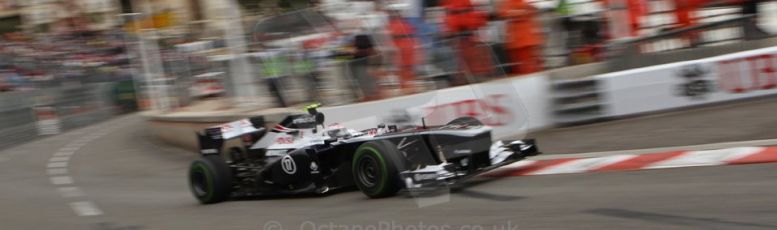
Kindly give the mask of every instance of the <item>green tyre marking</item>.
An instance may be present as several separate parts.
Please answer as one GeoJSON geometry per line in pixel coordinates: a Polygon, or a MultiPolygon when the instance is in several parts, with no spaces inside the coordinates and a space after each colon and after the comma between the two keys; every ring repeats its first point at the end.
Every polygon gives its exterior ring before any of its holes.
{"type": "MultiPolygon", "coordinates": [[[[357,151],[356,155],[355,155],[354,159],[358,159],[364,152],[372,153],[372,155],[376,156],[380,163],[382,169],[381,174],[381,180],[376,191],[370,194],[374,195],[381,192],[384,188],[387,182],[388,178],[388,176],[387,167],[383,158],[376,149],[375,149],[371,147],[360,147],[357,151]]],[[[352,167],[356,169],[357,163],[357,161],[354,161],[352,167]]]]}
{"type": "Polygon", "coordinates": [[[212,175],[211,176],[210,170],[206,170],[208,169],[200,162],[196,162],[193,170],[191,171],[199,171],[205,175],[207,183],[206,184],[207,190],[207,194],[205,198],[204,197],[204,202],[209,202],[212,198],[214,194],[214,187],[212,175]]]}

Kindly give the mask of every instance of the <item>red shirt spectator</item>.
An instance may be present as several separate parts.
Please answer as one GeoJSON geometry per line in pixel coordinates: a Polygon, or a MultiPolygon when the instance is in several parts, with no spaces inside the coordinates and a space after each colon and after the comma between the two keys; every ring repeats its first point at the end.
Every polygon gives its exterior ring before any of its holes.
{"type": "Polygon", "coordinates": [[[395,11],[390,11],[390,18],[388,28],[394,45],[396,46],[397,50],[395,62],[398,68],[398,74],[400,78],[400,86],[405,93],[414,93],[414,88],[412,83],[415,79],[416,52],[417,44],[415,36],[415,29],[399,15],[399,12],[395,11]]]}
{"type": "MultiPolygon", "coordinates": [[[[618,7],[622,7],[617,5],[625,2],[625,6],[627,9],[630,29],[629,34],[632,36],[638,36],[641,26],[641,18],[648,13],[645,0],[602,0],[607,8],[618,7]]],[[[678,0],[683,1],[685,0],[678,0]]]]}
{"type": "Polygon", "coordinates": [[[542,44],[542,36],[539,25],[536,20],[537,14],[537,10],[525,0],[505,0],[499,8],[499,15],[507,20],[506,33],[506,47],[512,63],[514,64],[511,72],[518,74],[525,74],[540,71],[541,67],[540,47],[542,44]]]}
{"type": "Polygon", "coordinates": [[[678,26],[681,28],[687,27],[695,25],[696,22],[692,16],[692,13],[696,11],[703,6],[709,2],[709,0],[673,0],[676,8],[675,13],[677,20],[678,26]]]}
{"type": "Polygon", "coordinates": [[[474,30],[486,24],[487,20],[487,16],[485,12],[475,10],[470,0],[443,0],[442,4],[446,11],[445,21],[447,32],[455,33],[474,30]]]}

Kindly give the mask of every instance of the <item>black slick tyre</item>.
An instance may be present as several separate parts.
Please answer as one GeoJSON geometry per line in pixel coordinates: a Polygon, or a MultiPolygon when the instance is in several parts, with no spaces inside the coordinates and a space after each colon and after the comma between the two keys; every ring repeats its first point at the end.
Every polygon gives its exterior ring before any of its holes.
{"type": "Polygon", "coordinates": [[[192,193],[199,202],[203,204],[212,204],[228,200],[232,189],[232,177],[230,168],[220,156],[205,156],[191,163],[189,171],[189,186],[192,193]]]}

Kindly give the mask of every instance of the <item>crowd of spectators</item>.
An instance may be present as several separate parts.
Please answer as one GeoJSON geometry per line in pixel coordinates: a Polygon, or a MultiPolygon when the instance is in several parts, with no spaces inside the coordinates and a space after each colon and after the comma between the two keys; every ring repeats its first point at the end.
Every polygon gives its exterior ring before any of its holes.
{"type": "MultiPolygon", "coordinates": [[[[760,0],[555,0],[549,1],[511,0],[491,1],[487,4],[473,0],[442,0],[422,7],[413,7],[416,1],[376,4],[376,11],[368,13],[374,18],[379,18],[378,28],[367,22],[357,23],[356,29],[338,35],[353,38],[351,43],[352,57],[348,71],[360,86],[363,101],[382,98],[380,79],[388,76],[393,78],[402,94],[410,94],[418,91],[416,82],[425,77],[436,76],[442,71],[449,85],[461,85],[500,76],[528,74],[541,71],[548,67],[545,63],[545,48],[550,36],[563,36],[564,64],[577,64],[603,60],[604,49],[610,41],[647,36],[644,23],[651,12],[651,3],[660,2],[673,7],[670,13],[674,18],[674,22],[663,26],[660,31],[668,31],[691,27],[698,24],[696,13],[706,6],[722,4],[741,8],[741,15],[756,14],[760,0]],[[550,34],[547,27],[554,23],[560,24],[563,32],[550,34]],[[543,20],[548,14],[555,20],[543,20]],[[382,58],[370,58],[378,55],[382,58]],[[380,68],[386,65],[390,68],[380,68]]],[[[697,33],[689,32],[682,35],[687,39],[696,39],[697,33]]],[[[426,5],[430,1],[419,1],[426,5]]]]}
{"type": "MultiPolygon", "coordinates": [[[[430,89],[424,83],[433,82],[433,89],[467,84],[502,77],[535,73],[557,65],[548,64],[548,44],[550,40],[561,40],[563,65],[584,63],[602,60],[603,49],[609,41],[648,35],[643,28],[653,3],[660,1],[672,6],[673,22],[662,29],[671,30],[690,27],[699,23],[694,15],[700,8],[713,4],[731,4],[741,7],[741,14],[757,14],[760,0],[502,0],[496,1],[462,0],[441,0],[435,1],[401,0],[368,2],[370,7],[361,8],[313,2],[307,10],[285,13],[268,19],[251,28],[247,50],[251,65],[258,80],[265,83],[278,105],[285,106],[306,101],[322,101],[326,94],[321,92],[333,87],[327,74],[344,79],[356,100],[365,101],[420,92],[430,89]],[[303,97],[289,97],[290,78],[296,78],[303,97]],[[351,11],[356,13],[337,15],[341,11],[351,11]],[[341,70],[331,74],[333,67],[341,70]],[[562,28],[558,32],[550,27],[562,28]]],[[[117,29],[106,31],[76,31],[55,35],[41,36],[31,39],[21,34],[7,34],[0,44],[0,91],[32,89],[62,84],[69,81],[106,81],[131,77],[130,64],[136,44],[125,39],[126,31],[117,29]]],[[[178,85],[189,81],[193,88],[214,89],[206,92],[224,93],[229,72],[226,68],[214,69],[208,62],[219,59],[207,55],[229,53],[223,38],[204,43],[194,36],[187,35],[186,39],[158,40],[164,78],[175,78],[178,85]],[[186,47],[196,44],[217,44],[207,48],[214,51],[191,50],[186,47]],[[199,82],[207,82],[206,87],[195,87],[199,82]],[[223,86],[212,86],[214,81],[221,81],[223,86]]],[[[696,33],[686,33],[687,39],[695,39],[696,33]]],[[[350,4],[362,4],[367,2],[354,1],[350,4]]]]}
{"type": "MultiPolygon", "coordinates": [[[[594,62],[604,60],[605,49],[611,41],[650,36],[658,33],[692,27],[700,23],[698,12],[711,5],[725,5],[729,8],[741,8],[740,15],[757,14],[760,0],[502,0],[496,1],[456,0],[423,1],[417,0],[398,1],[348,2],[352,5],[315,2],[307,10],[289,12],[261,21],[252,32],[252,41],[259,45],[248,52],[262,53],[255,57],[257,72],[267,85],[281,107],[307,100],[316,101],[321,98],[320,86],[326,85],[325,69],[342,68],[336,75],[348,82],[353,97],[360,101],[368,101],[393,96],[411,94],[427,90],[423,83],[434,82],[432,89],[468,84],[501,77],[530,74],[553,67],[594,62]],[[646,23],[658,2],[671,7],[661,14],[671,15],[673,22],[656,27],[646,23]],[[548,64],[549,42],[554,39],[562,41],[560,45],[562,65],[548,64]],[[292,100],[286,91],[293,87],[291,83],[294,78],[302,82],[303,99],[292,100]]],[[[684,32],[680,39],[698,40],[699,32],[684,32]]],[[[749,23],[757,24],[755,16],[749,23]]]]}
{"type": "Polygon", "coordinates": [[[126,51],[122,33],[118,31],[79,31],[56,35],[36,36],[34,38],[30,35],[19,32],[4,35],[0,44],[0,90],[7,91],[29,90],[57,86],[70,82],[79,83],[120,80],[118,79],[131,77],[131,72],[129,68],[129,57],[126,51]]]}

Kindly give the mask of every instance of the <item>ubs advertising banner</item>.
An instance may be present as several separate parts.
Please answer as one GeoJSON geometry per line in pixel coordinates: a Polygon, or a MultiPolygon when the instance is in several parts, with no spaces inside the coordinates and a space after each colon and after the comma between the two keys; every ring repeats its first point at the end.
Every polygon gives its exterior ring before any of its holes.
{"type": "Polygon", "coordinates": [[[777,47],[725,55],[709,58],[637,69],[601,75],[596,77],[605,92],[604,103],[608,105],[607,116],[619,116],[684,107],[755,97],[773,94],[777,94],[777,47]]]}

